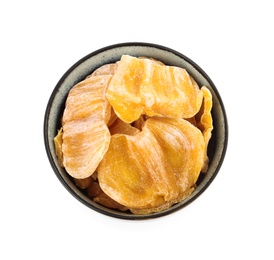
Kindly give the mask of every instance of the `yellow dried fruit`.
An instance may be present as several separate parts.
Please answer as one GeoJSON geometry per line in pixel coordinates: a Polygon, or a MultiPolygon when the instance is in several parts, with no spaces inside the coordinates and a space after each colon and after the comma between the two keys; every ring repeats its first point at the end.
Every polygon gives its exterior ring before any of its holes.
{"type": "Polygon", "coordinates": [[[106,64],[102,66],[97,69],[90,75],[88,77],[94,76],[107,75],[114,75],[115,72],[117,68],[118,63],[109,63],[111,64],[106,64]]]}
{"type": "Polygon", "coordinates": [[[204,148],[205,150],[204,138],[199,130],[184,119],[156,118],[151,118],[146,121],[141,132],[135,135],[116,134],[112,136],[109,148],[97,170],[99,183],[103,191],[110,197],[119,203],[133,210],[144,210],[147,212],[157,211],[158,209],[176,202],[187,192],[192,189],[196,182],[204,162],[204,148]]]}
{"type": "Polygon", "coordinates": [[[158,116],[176,118],[188,118],[194,116],[200,108],[202,101],[203,93],[193,81],[186,70],[178,67],[161,65],[154,61],[149,59],[140,59],[127,55],[123,55],[109,85],[106,95],[115,112],[120,119],[127,123],[131,123],[139,118],[143,114],[150,116],[158,116]]]}
{"type": "Polygon", "coordinates": [[[84,80],[73,87],[69,93],[66,103],[66,107],[64,111],[63,120],[63,141],[62,146],[63,160],[63,164],[67,172],[74,178],[80,179],[89,177],[96,169],[108,148],[110,140],[110,133],[107,124],[109,120],[111,112],[111,107],[105,97],[106,88],[112,76],[105,75],[103,76],[93,76],[84,80]]]}

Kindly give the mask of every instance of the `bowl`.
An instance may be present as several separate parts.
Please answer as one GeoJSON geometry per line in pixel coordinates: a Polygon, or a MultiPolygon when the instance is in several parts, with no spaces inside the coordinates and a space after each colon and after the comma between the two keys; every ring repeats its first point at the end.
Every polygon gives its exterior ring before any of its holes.
{"type": "Polygon", "coordinates": [[[224,105],[216,87],[207,74],[193,61],[184,55],[170,48],[155,44],[149,43],[132,42],[128,43],[122,43],[109,46],[102,48],[91,53],[81,59],[69,68],[61,78],[53,90],[47,105],[44,118],[44,142],[47,155],[52,168],[59,180],[68,191],[77,199],[82,203],[91,209],[111,217],[133,220],[154,218],[164,216],[180,210],[195,200],[207,189],[214,179],[219,171],[223,162],[227,148],[228,136],[228,125],[224,105]],[[200,86],[206,85],[212,93],[213,102],[212,113],[214,128],[208,148],[208,154],[210,161],[207,173],[201,175],[197,182],[197,186],[194,192],[186,199],[161,212],[141,215],[124,212],[107,208],[95,202],[85,195],[85,193],[77,187],[72,179],[62,167],[58,163],[53,140],[61,126],[61,119],[65,105],[65,103],[69,90],[77,83],[84,79],[96,69],[104,64],[111,63],[118,61],[125,54],[135,56],[144,56],[156,59],[167,65],[176,66],[185,68],[188,72],[200,86]]]}

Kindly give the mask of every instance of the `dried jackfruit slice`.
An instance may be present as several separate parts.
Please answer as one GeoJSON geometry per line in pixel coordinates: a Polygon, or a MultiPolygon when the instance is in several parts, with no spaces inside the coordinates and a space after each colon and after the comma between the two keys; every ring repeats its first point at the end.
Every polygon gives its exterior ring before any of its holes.
{"type": "Polygon", "coordinates": [[[107,124],[111,115],[111,106],[104,96],[109,82],[112,76],[110,75],[105,75],[103,76],[93,76],[84,80],[73,87],[70,91],[67,99],[63,117],[63,140],[62,144],[63,164],[67,172],[73,177],[77,179],[82,179],[91,176],[102,159],[108,148],[110,140],[110,133],[107,124]]]}
{"type": "Polygon", "coordinates": [[[109,85],[106,96],[119,118],[128,123],[135,121],[143,114],[150,116],[158,116],[176,118],[188,118],[194,116],[200,108],[202,102],[203,94],[196,83],[194,84],[193,80],[189,75],[186,70],[178,67],[168,66],[162,65],[150,59],[138,58],[132,57],[128,55],[123,55],[120,61],[113,77],[109,85]]]}
{"type": "Polygon", "coordinates": [[[91,117],[95,119],[102,119],[106,122],[108,122],[110,118],[111,114],[111,107],[105,96],[106,91],[112,75],[104,75],[102,76],[96,76],[88,78],[75,85],[70,91],[67,98],[64,112],[62,120],[63,125],[70,121],[83,120],[91,117]]]}
{"type": "MultiPolygon", "coordinates": [[[[111,63],[103,65],[95,70],[92,74],[87,77],[88,78],[93,76],[110,75],[114,75],[115,72],[117,68],[118,64],[118,62],[114,63],[111,63]]],[[[110,126],[117,118],[117,116],[114,111],[112,107],[111,108],[111,113],[110,118],[108,122],[108,126],[110,126]]]]}
{"type": "Polygon", "coordinates": [[[87,77],[89,77],[93,76],[108,75],[114,75],[115,72],[117,68],[118,64],[118,62],[114,63],[111,63],[103,65],[95,70],[92,74],[87,77]]]}
{"type": "Polygon", "coordinates": [[[199,130],[184,119],[158,118],[149,118],[145,123],[141,132],[135,135],[116,134],[112,136],[109,148],[97,169],[99,183],[103,191],[110,197],[119,203],[129,208],[134,212],[152,212],[160,210],[177,202],[184,197],[186,193],[192,192],[204,162],[204,148],[205,150],[204,138],[199,130]]]}
{"type": "Polygon", "coordinates": [[[203,167],[202,172],[206,172],[208,168],[209,160],[207,154],[207,152],[208,144],[210,140],[212,135],[213,125],[213,121],[211,111],[213,103],[212,100],[212,96],[210,90],[206,87],[204,86],[200,89],[203,93],[203,102],[201,108],[197,114],[195,115],[195,119],[197,123],[197,127],[200,129],[203,134],[205,142],[205,148],[206,146],[205,153],[206,153],[205,158],[205,162],[203,167]]]}

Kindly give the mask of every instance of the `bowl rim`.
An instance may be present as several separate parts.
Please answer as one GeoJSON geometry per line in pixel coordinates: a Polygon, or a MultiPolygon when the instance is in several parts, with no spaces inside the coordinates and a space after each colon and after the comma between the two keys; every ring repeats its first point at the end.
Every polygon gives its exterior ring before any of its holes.
{"type": "Polygon", "coordinates": [[[227,117],[226,111],[221,97],[218,90],[215,85],[211,79],[202,68],[189,58],[183,54],[171,48],[161,45],[153,43],[143,42],[121,42],[123,43],[112,44],[96,50],[86,55],[73,64],[63,75],[59,80],[55,86],[48,100],[44,116],[43,127],[43,131],[44,143],[47,156],[53,170],[58,179],[67,190],[74,197],[79,201],[88,207],[98,212],[108,216],[117,218],[121,219],[134,220],[141,220],[161,217],[167,215],[168,215],[185,207],[191,203],[199,197],[209,186],[215,178],[219,172],[224,160],[226,154],[228,143],[228,137],[229,133],[227,117]],[[214,91],[220,105],[221,109],[223,113],[224,129],[224,140],[223,149],[220,157],[219,162],[214,172],[210,178],[202,188],[193,197],[188,200],[183,204],[177,207],[171,207],[166,211],[143,215],[125,214],[120,214],[104,210],[99,207],[96,207],[92,205],[78,195],[61,176],[54,162],[51,151],[49,145],[50,140],[48,138],[48,121],[52,103],[57,92],[64,81],[71,72],[83,62],[98,54],[112,49],[124,47],[132,47],[130,46],[150,47],[173,53],[181,58],[187,62],[191,65],[207,80],[214,91]]]}

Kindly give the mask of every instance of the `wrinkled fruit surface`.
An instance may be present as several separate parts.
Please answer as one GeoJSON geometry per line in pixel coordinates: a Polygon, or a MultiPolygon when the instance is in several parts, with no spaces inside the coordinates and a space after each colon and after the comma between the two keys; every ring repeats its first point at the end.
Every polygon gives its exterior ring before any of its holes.
{"type": "Polygon", "coordinates": [[[98,168],[98,179],[101,187],[105,193],[118,202],[130,208],[145,209],[156,208],[171,201],[175,201],[183,194],[194,186],[199,175],[204,162],[204,153],[205,145],[202,133],[195,127],[187,121],[183,119],[159,118],[151,118],[146,121],[141,132],[134,135],[120,134],[116,134],[112,136],[109,148],[98,168]]]}
{"type": "Polygon", "coordinates": [[[128,123],[135,121],[143,114],[150,116],[159,116],[177,118],[188,118],[194,116],[198,111],[202,103],[203,93],[193,81],[185,69],[169,66],[162,65],[149,59],[140,59],[126,55],[123,55],[121,60],[113,77],[109,85],[106,95],[109,101],[119,118],[128,123]]]}
{"type": "Polygon", "coordinates": [[[111,108],[108,102],[105,98],[106,89],[111,78],[111,76],[94,76],[83,81],[71,89],[66,102],[66,106],[63,117],[63,134],[62,141],[63,165],[71,176],[75,178],[85,178],[91,175],[96,169],[108,148],[110,140],[110,134],[107,125],[111,112],[111,108]]]}

